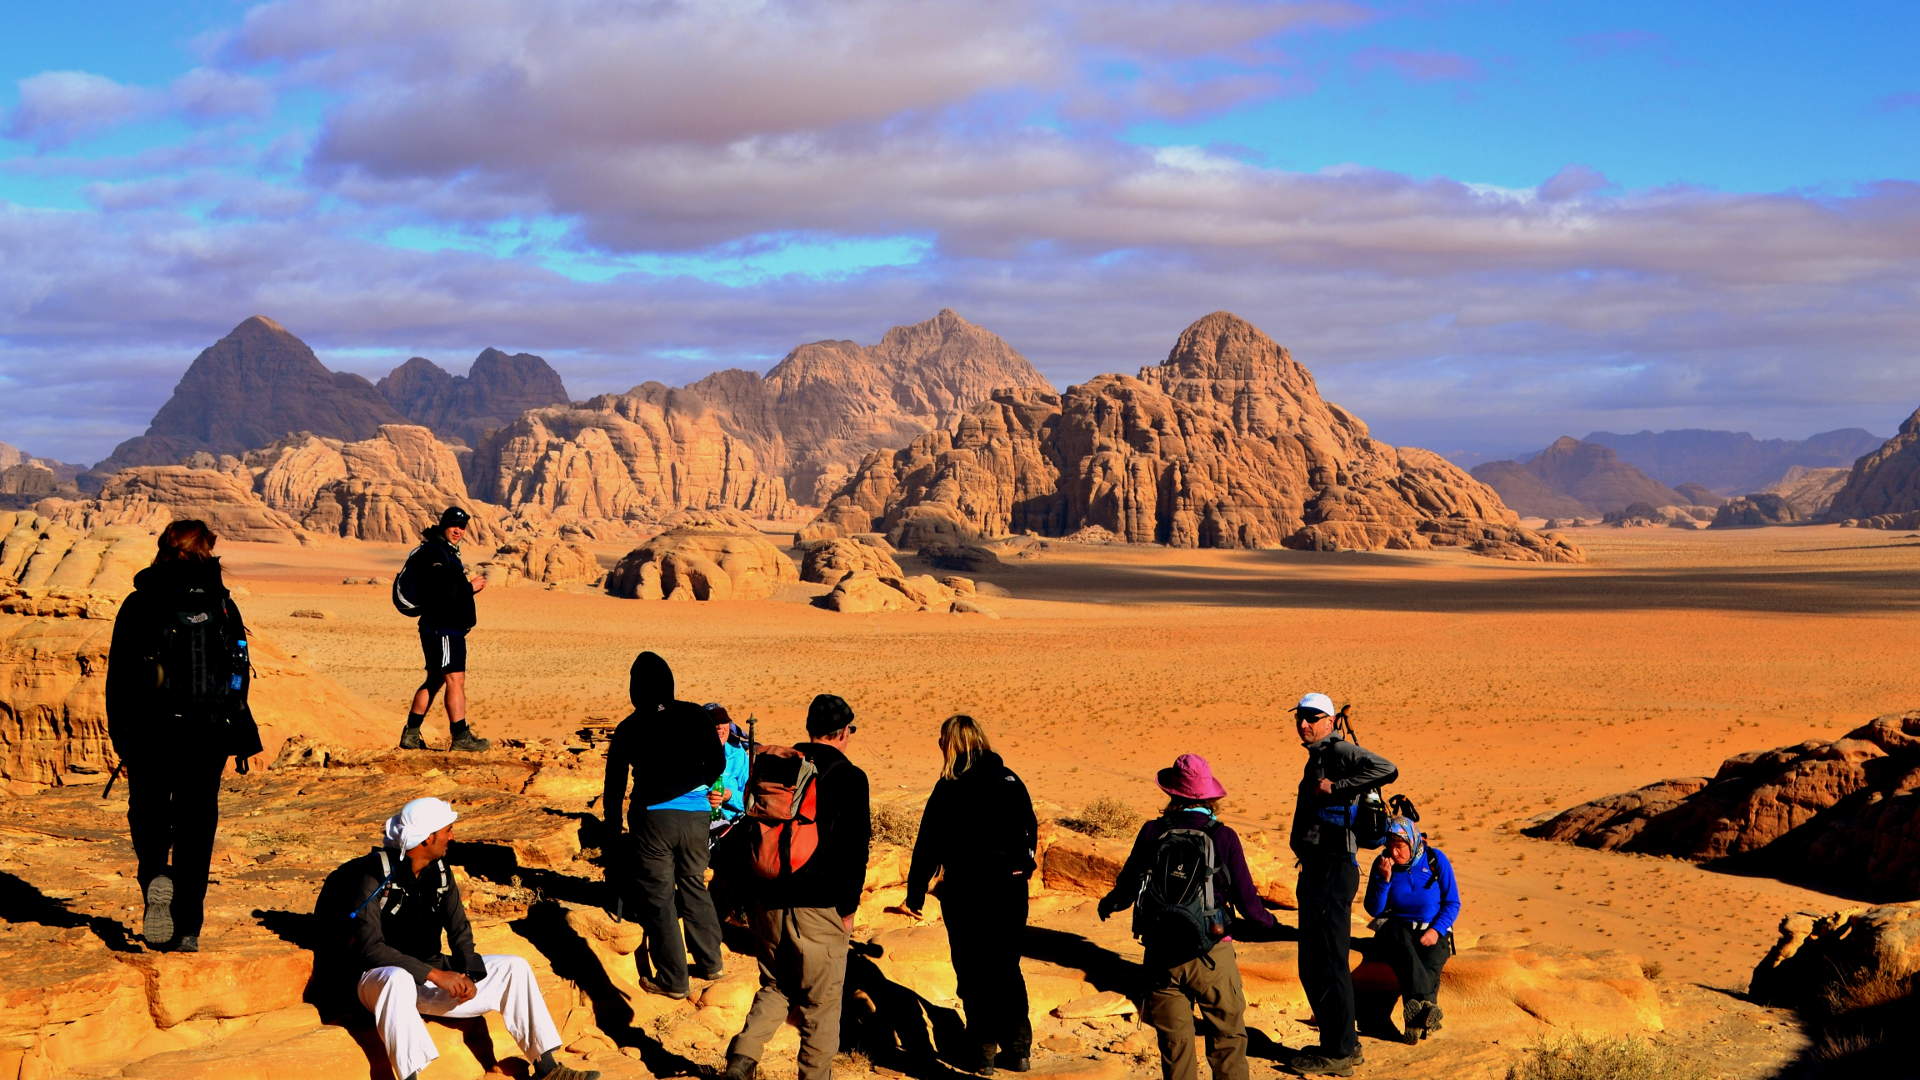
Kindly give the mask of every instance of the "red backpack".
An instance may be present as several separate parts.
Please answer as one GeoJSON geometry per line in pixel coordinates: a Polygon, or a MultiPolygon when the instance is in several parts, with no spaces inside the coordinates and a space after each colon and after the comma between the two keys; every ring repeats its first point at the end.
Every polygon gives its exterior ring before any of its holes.
{"type": "Polygon", "coordinates": [[[748,783],[744,817],[740,824],[744,826],[747,864],[751,875],[771,882],[788,877],[807,863],[820,844],[816,810],[818,771],[814,763],[796,748],[763,744],[755,755],[748,783]]]}

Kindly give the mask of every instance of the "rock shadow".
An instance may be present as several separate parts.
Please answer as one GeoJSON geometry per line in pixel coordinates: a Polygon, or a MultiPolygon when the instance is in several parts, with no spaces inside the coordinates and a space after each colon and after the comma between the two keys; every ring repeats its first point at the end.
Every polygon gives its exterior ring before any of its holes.
{"type": "Polygon", "coordinates": [[[1094,942],[1085,936],[1065,931],[1029,925],[1022,943],[1023,956],[1081,971],[1095,990],[1117,992],[1138,1002],[1146,994],[1147,972],[1143,965],[1094,942]]]}
{"type": "Polygon", "coordinates": [[[969,1075],[946,1064],[972,1049],[960,1014],[950,1008],[935,1005],[914,991],[887,978],[875,962],[881,947],[855,942],[848,955],[840,1042],[842,1051],[864,1053],[876,1067],[899,1072],[918,1080],[958,1080],[969,1075]]]}
{"type": "Polygon", "coordinates": [[[536,903],[525,917],[508,923],[515,932],[534,946],[545,958],[555,974],[576,984],[594,1009],[595,1025],[618,1045],[636,1047],[646,1068],[657,1078],[706,1075],[699,1064],[670,1050],[635,1025],[635,1014],[625,998],[613,984],[585,941],[566,922],[567,907],[549,898],[536,903]]]}
{"type": "Polygon", "coordinates": [[[133,942],[128,928],[116,921],[102,916],[86,916],[68,909],[67,902],[47,896],[25,880],[10,873],[0,871],[0,920],[12,923],[31,923],[62,929],[79,927],[87,929],[111,951],[122,953],[137,953],[143,950],[133,942]]]}

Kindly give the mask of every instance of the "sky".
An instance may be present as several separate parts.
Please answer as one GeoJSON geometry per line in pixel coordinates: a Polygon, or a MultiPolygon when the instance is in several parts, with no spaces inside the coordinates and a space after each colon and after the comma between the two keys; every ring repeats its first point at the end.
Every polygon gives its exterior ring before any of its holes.
{"type": "Polygon", "coordinates": [[[1906,3],[1671,2],[1542,0],[1055,0],[542,0],[178,0],[101,3],[13,10],[0,55],[0,439],[43,456],[90,463],[142,430],[195,354],[253,313],[271,316],[313,346],[327,366],[376,378],[416,354],[459,374],[486,346],[545,355],[578,397],[735,366],[764,371],[798,343],[830,338],[863,342],[949,307],[1006,338],[1058,385],[1157,363],[1192,320],[1225,308],[1265,329],[1383,439],[1474,459],[1537,449],[1561,434],[1704,426],[1784,438],[1855,425],[1888,436],[1920,401],[1920,66],[1911,62],[1920,9],[1906,3]]]}

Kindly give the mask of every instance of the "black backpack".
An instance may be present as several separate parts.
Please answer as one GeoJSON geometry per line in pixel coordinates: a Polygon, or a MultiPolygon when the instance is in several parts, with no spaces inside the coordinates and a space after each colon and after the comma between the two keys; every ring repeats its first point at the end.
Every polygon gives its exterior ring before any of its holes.
{"type": "Polygon", "coordinates": [[[419,576],[412,573],[417,559],[425,545],[415,547],[409,554],[402,568],[394,577],[391,592],[392,601],[397,611],[405,617],[416,618],[423,614],[422,597],[418,590],[418,582],[414,579],[419,576]]]}
{"type": "Polygon", "coordinates": [[[214,582],[194,582],[170,590],[161,601],[158,641],[152,658],[157,670],[157,688],[167,708],[176,713],[226,720],[244,708],[251,672],[246,629],[228,603],[228,590],[214,582]]]}
{"type": "Polygon", "coordinates": [[[1205,956],[1226,933],[1226,917],[1214,894],[1219,869],[1210,826],[1204,829],[1181,827],[1167,829],[1157,840],[1135,904],[1133,933],[1144,945],[1152,963],[1173,966],[1205,956]]]}

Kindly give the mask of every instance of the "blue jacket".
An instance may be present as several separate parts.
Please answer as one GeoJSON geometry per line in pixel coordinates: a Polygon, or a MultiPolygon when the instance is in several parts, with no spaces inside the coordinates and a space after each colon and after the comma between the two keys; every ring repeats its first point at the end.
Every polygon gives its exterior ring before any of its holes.
{"type": "MultiPolygon", "coordinates": [[[[719,780],[730,793],[721,809],[724,820],[731,821],[739,817],[744,811],[744,801],[748,767],[748,756],[745,749],[728,743],[724,745],[725,765],[719,780]]],[[[648,806],[648,810],[673,810],[710,812],[711,808],[708,798],[711,782],[668,800],[648,806]]]]}
{"type": "Polygon", "coordinates": [[[1377,872],[1370,872],[1363,903],[1369,916],[1398,918],[1431,927],[1444,935],[1452,929],[1461,909],[1461,901],[1456,879],[1449,858],[1437,848],[1427,847],[1438,870],[1437,876],[1430,867],[1426,853],[1416,857],[1410,865],[1393,869],[1390,880],[1383,881],[1377,872]]]}

